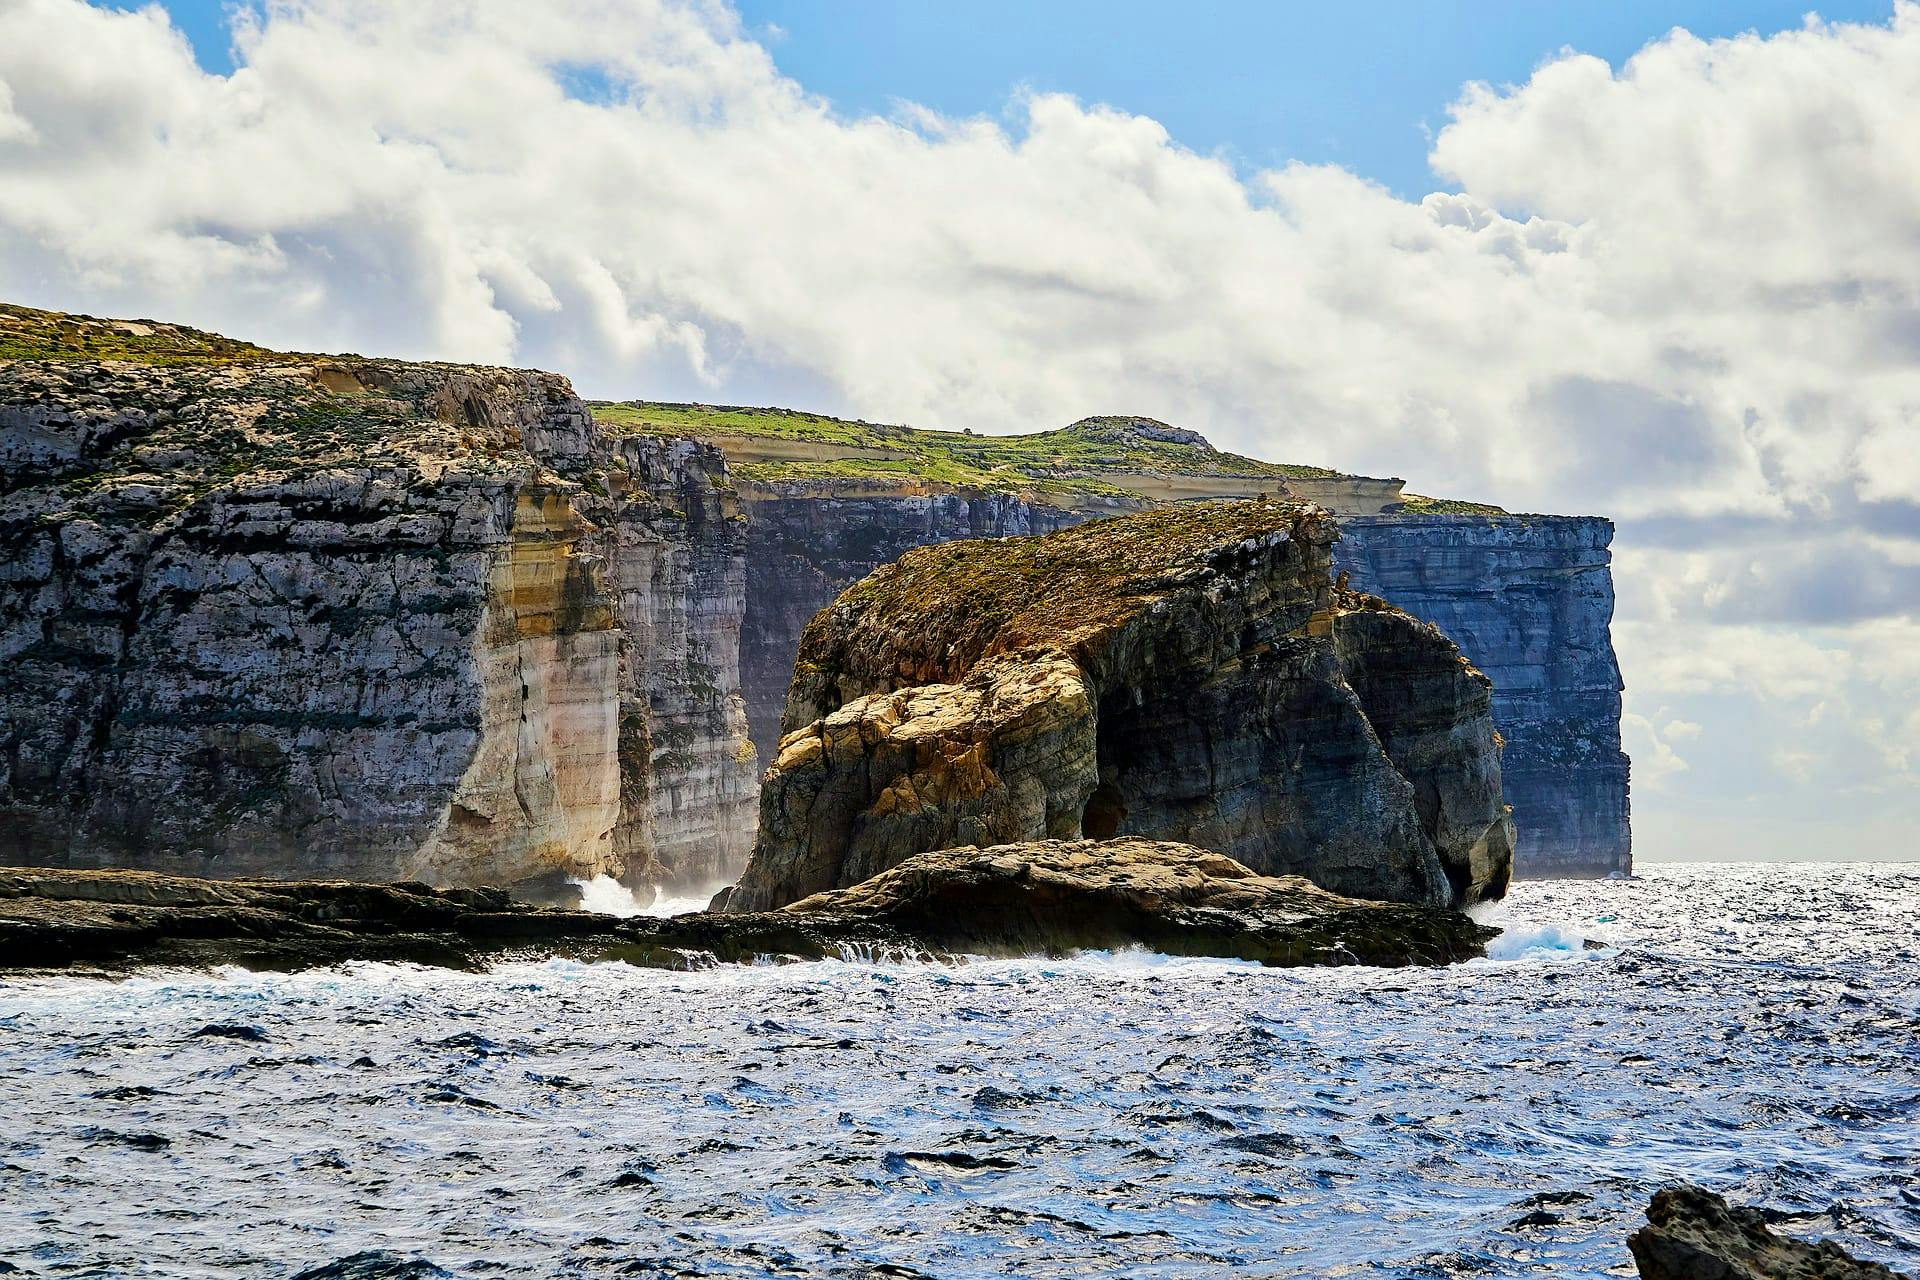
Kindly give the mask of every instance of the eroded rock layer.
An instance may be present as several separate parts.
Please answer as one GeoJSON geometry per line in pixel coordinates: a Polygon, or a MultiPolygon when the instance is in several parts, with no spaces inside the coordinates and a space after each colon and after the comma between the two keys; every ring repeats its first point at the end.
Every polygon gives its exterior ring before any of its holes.
{"type": "Polygon", "coordinates": [[[1620,746],[1621,678],[1609,633],[1614,597],[1609,561],[1612,523],[1601,518],[1459,514],[1341,516],[1342,539],[1335,549],[1335,567],[1350,572],[1353,584],[1439,626],[1494,683],[1494,719],[1507,743],[1501,762],[1506,795],[1515,808],[1517,874],[1528,876],[1602,875],[1630,869],[1629,763],[1620,746]]]}
{"type": "Polygon", "coordinates": [[[160,868],[218,875],[327,875],[479,885],[557,874],[704,879],[741,856],[751,831],[754,781],[734,658],[744,590],[743,533],[717,452],[689,441],[606,439],[562,377],[523,371],[274,354],[169,325],[99,321],[0,307],[0,651],[10,682],[0,702],[0,862],[160,868]]]}
{"type": "Polygon", "coordinates": [[[727,901],[731,909],[761,910],[868,878],[919,852],[953,845],[1124,836],[1180,841],[1227,854],[1264,873],[1299,875],[1348,896],[1433,905],[1474,902],[1505,890],[1511,844],[1486,681],[1438,631],[1374,599],[1336,590],[1328,576],[1335,526],[1325,510],[1303,503],[1257,501],[1160,510],[1076,527],[1047,537],[953,543],[913,551],[850,589],[806,628],[785,711],[780,752],[763,783],[760,830],[752,862],[727,901]]]}

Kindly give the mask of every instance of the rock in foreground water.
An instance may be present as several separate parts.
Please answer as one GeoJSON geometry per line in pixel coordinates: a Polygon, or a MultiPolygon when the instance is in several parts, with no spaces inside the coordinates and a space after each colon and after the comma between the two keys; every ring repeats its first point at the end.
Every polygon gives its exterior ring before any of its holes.
{"type": "Polygon", "coordinates": [[[1752,1209],[1731,1206],[1723,1197],[1697,1187],[1683,1185],[1658,1191],[1647,1210],[1648,1225],[1633,1233],[1627,1242],[1643,1280],[1902,1280],[1901,1275],[1882,1265],[1856,1259],[1831,1241],[1807,1242],[1775,1234],[1768,1228],[1764,1214],[1752,1209]]]}
{"type": "Polygon", "coordinates": [[[1053,953],[1140,945],[1175,954],[1237,957],[1274,965],[1439,964],[1479,955],[1490,932],[1452,911],[1356,901],[1329,894],[1301,880],[1258,876],[1228,858],[1185,846],[1119,841],[1032,844],[926,853],[868,883],[813,897],[778,911],[629,918],[526,906],[497,889],[438,890],[412,883],[217,881],[130,871],[0,869],[0,970],[228,964],[295,969],[362,959],[470,968],[500,957],[558,955],[675,968],[754,959],[1053,953]]]}

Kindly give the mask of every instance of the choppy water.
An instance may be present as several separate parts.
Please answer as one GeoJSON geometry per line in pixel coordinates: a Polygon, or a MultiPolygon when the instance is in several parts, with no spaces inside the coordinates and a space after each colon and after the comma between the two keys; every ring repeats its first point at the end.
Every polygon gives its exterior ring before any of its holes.
{"type": "Polygon", "coordinates": [[[1497,959],[1439,971],[1294,971],[1128,956],[929,967],[822,964],[677,974],[557,962],[514,964],[484,977],[373,964],[295,976],[156,974],[121,982],[57,979],[0,982],[0,1260],[37,1275],[283,1276],[369,1248],[429,1259],[456,1276],[1590,1276],[1631,1274],[1623,1240],[1653,1186],[1683,1176],[1792,1215],[1784,1224],[1911,1270],[1920,1264],[1920,864],[1887,866],[1651,868],[1639,882],[1522,884],[1502,912],[1515,927],[1497,959]]]}

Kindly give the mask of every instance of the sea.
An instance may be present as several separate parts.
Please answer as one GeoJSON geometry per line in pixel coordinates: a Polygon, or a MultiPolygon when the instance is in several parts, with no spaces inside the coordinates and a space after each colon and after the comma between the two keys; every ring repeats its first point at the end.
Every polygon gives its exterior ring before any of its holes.
{"type": "Polygon", "coordinates": [[[1505,930],[1488,958],[1448,968],[1284,970],[1129,952],[943,964],[819,962],[673,972],[525,957],[477,974],[373,963],[298,973],[147,971],[120,980],[62,977],[0,980],[0,1275],[116,1277],[1593,1277],[1634,1275],[1625,1242],[1656,1187],[1685,1179],[1768,1211],[1784,1232],[1819,1237],[1910,1272],[1920,1261],[1920,864],[1650,865],[1632,879],[1522,883],[1487,917],[1505,930]]]}

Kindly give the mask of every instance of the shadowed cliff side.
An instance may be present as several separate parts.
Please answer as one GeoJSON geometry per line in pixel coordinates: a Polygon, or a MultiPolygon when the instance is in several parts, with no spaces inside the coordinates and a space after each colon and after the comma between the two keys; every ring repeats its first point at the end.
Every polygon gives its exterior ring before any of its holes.
{"type": "Polygon", "coordinates": [[[860,881],[926,849],[1048,838],[1139,836],[1218,850],[1265,874],[1295,874],[1349,896],[1434,905],[1472,902],[1503,893],[1510,871],[1511,828],[1503,801],[1487,682],[1440,633],[1373,598],[1336,590],[1327,573],[1336,529],[1325,511],[1304,503],[1258,501],[1167,509],[1078,526],[1046,537],[953,543],[917,550],[854,586],[807,627],[787,704],[780,754],[763,782],[760,834],[748,869],[726,900],[730,910],[759,910],[860,881]]]}

